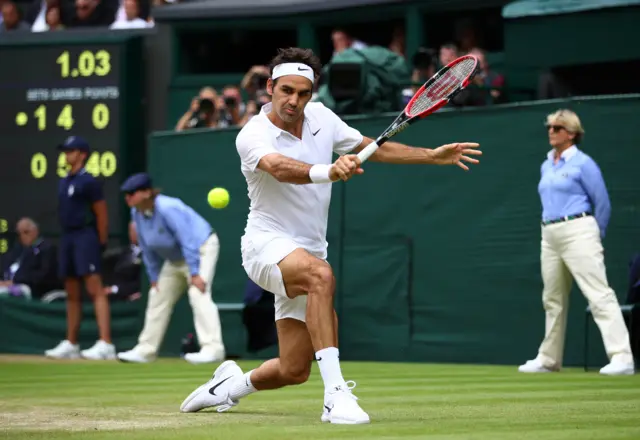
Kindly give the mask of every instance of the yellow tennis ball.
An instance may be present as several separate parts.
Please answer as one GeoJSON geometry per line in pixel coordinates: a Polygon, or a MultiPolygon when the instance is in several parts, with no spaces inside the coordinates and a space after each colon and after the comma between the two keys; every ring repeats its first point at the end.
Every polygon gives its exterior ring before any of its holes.
{"type": "Polygon", "coordinates": [[[228,205],[230,196],[227,190],[220,187],[216,187],[209,191],[207,199],[209,204],[214,208],[219,209],[225,208],[228,205]]]}

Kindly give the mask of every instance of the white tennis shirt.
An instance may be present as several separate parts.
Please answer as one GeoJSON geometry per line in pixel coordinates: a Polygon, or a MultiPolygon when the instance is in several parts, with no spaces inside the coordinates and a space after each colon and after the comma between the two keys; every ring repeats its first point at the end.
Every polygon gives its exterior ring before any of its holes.
{"type": "Polygon", "coordinates": [[[303,248],[313,252],[323,252],[327,247],[326,235],[332,184],[294,184],[278,182],[272,175],[257,168],[260,159],[266,155],[276,153],[313,165],[333,163],[333,152],[343,156],[362,143],[363,137],[358,130],[350,127],[332,111],[321,103],[309,102],[305,108],[302,135],[302,140],[275,126],[267,117],[272,107],[270,103],[263,106],[260,113],[252,118],[241,130],[236,139],[236,147],[241,159],[241,170],[247,181],[250,204],[250,210],[245,231],[246,236],[268,233],[291,239],[303,248]]]}

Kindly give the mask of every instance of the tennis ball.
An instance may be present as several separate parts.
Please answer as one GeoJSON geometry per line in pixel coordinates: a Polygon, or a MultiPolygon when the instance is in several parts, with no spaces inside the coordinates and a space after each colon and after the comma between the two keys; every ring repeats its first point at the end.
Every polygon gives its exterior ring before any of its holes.
{"type": "Polygon", "coordinates": [[[209,191],[207,198],[209,205],[214,208],[219,209],[225,208],[228,205],[230,196],[227,190],[220,187],[216,187],[209,191]]]}

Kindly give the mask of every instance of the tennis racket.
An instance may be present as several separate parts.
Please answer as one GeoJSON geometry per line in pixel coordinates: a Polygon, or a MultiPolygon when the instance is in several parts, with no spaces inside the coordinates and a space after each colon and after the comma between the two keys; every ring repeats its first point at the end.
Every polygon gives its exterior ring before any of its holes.
{"type": "Polygon", "coordinates": [[[387,129],[372,143],[368,145],[361,151],[357,155],[361,162],[365,162],[380,146],[392,137],[404,130],[410,125],[443,107],[456,95],[461,91],[466,88],[477,71],[478,67],[478,59],[472,55],[465,55],[453,61],[441,69],[416,92],[404,109],[387,129]]]}

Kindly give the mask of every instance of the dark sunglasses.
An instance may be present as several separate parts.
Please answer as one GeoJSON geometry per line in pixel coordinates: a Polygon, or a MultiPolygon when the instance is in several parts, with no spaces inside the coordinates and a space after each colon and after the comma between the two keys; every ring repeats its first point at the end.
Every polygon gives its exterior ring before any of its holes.
{"type": "Polygon", "coordinates": [[[550,128],[556,133],[562,130],[566,130],[567,129],[563,126],[559,125],[553,125],[545,124],[545,126],[547,130],[550,128]]]}

